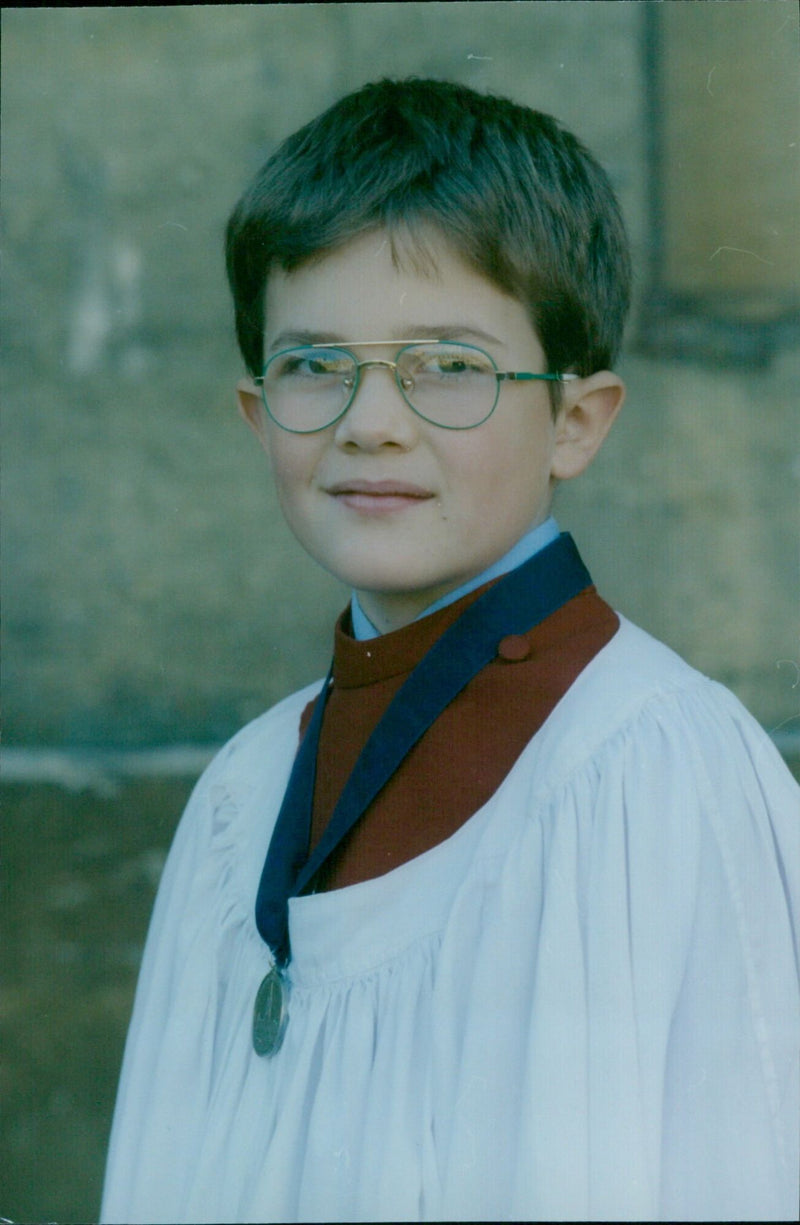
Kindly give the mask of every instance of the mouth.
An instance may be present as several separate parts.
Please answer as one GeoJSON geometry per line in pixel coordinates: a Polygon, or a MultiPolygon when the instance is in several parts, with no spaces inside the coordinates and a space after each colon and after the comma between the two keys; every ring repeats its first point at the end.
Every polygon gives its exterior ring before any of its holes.
{"type": "Polygon", "coordinates": [[[431,499],[435,496],[430,490],[412,483],[393,480],[371,481],[359,479],[336,482],[326,487],[325,492],[343,505],[354,510],[372,513],[385,513],[410,507],[431,499]]]}

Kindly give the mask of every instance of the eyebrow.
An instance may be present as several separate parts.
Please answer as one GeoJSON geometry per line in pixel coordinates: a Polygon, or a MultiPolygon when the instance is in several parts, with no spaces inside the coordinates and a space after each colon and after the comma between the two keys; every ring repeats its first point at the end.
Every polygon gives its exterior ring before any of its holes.
{"type": "Polygon", "coordinates": [[[268,352],[272,353],[284,348],[300,345],[344,345],[377,344],[416,340],[465,340],[469,338],[495,344],[503,344],[498,338],[470,324],[464,323],[436,324],[424,323],[409,325],[387,341],[368,341],[350,340],[334,332],[317,332],[301,329],[292,329],[281,332],[269,346],[268,352]]]}

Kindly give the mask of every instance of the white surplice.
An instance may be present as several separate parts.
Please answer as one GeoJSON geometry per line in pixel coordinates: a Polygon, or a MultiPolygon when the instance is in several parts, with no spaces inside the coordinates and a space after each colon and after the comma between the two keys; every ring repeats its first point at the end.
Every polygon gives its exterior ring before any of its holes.
{"type": "Polygon", "coordinates": [[[770,1219],[796,1216],[798,1197],[798,914],[800,910],[800,792],[767,737],[733,696],[623,619],[620,630],[567,692],[490,801],[446,842],[377,879],[290,902],[290,1019],[282,1048],[274,1058],[258,1058],[250,1044],[253,998],[272,958],[255,927],[254,904],[260,873],[297,745],[299,716],[315,686],[289,698],[241,731],[212,763],[193,794],[168,858],[148,938],[125,1056],[110,1149],[102,1217],[108,1222],[210,1222],[552,1219],[770,1219]]]}

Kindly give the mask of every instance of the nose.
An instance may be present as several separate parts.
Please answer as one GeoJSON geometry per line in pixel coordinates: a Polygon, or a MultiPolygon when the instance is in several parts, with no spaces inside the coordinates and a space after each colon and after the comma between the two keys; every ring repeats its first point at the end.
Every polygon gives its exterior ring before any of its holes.
{"type": "Polygon", "coordinates": [[[369,451],[385,446],[395,446],[401,449],[409,449],[416,441],[416,416],[406,403],[398,387],[396,363],[385,359],[370,359],[359,364],[360,379],[354,398],[343,417],[337,423],[335,437],[337,445],[369,451]],[[383,379],[366,377],[373,373],[373,369],[383,371],[383,379]]]}

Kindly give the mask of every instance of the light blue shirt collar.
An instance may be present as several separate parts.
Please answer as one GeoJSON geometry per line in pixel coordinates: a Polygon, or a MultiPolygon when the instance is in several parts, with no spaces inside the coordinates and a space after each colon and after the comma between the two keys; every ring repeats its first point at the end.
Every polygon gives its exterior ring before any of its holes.
{"type": "MultiPolygon", "coordinates": [[[[554,518],[549,516],[544,522],[529,530],[506,554],[475,577],[441,597],[423,610],[416,619],[426,616],[443,608],[484,584],[518,567],[558,537],[560,530],[554,518]]],[[[351,595],[351,614],[354,637],[359,641],[381,636],[379,632],[363,611],[355,592],[351,595]]]]}

